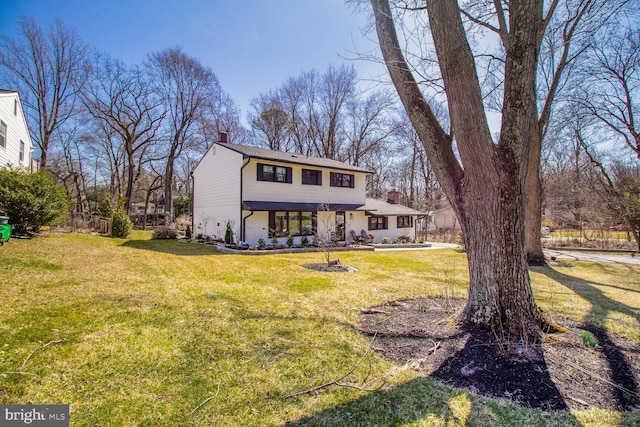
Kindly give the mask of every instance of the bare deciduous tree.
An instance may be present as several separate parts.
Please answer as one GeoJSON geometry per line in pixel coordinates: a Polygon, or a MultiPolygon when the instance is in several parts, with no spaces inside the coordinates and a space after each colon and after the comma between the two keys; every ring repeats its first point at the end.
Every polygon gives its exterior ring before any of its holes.
{"type": "Polygon", "coordinates": [[[546,137],[553,118],[553,107],[558,103],[558,99],[564,88],[571,87],[570,81],[575,79],[574,71],[579,62],[584,60],[584,54],[588,48],[594,35],[610,24],[620,10],[629,0],[555,0],[550,2],[539,30],[538,43],[540,47],[540,54],[538,68],[538,114],[537,129],[532,138],[526,186],[526,201],[525,232],[528,261],[532,264],[545,264],[541,241],[542,185],[540,179],[540,165],[542,144],[546,137]]]}
{"type": "Polygon", "coordinates": [[[190,140],[196,140],[196,127],[201,117],[206,113],[206,106],[212,97],[221,91],[216,77],[212,71],[204,67],[200,62],[184,53],[178,48],[171,48],[150,55],[148,63],[152,79],[158,88],[166,114],[164,124],[167,134],[167,146],[164,152],[165,165],[164,182],[165,219],[172,221],[172,199],[174,180],[174,169],[176,160],[190,140]]]}
{"type": "Polygon", "coordinates": [[[29,122],[31,135],[41,153],[40,165],[42,169],[46,169],[48,156],[52,142],[52,137],[73,114],[77,90],[82,86],[85,77],[84,62],[87,48],[74,29],[65,26],[60,20],[55,20],[46,34],[38,25],[33,18],[24,17],[19,20],[20,32],[19,38],[2,37],[2,44],[0,50],[0,65],[10,73],[5,75],[6,83],[17,89],[20,94],[29,122]]]}
{"type": "Polygon", "coordinates": [[[290,122],[288,114],[283,108],[277,92],[270,91],[251,100],[251,104],[255,111],[250,117],[251,126],[255,130],[259,131],[265,138],[269,149],[278,151],[289,152],[293,148],[289,145],[290,137],[289,139],[290,122]]]}
{"type": "Polygon", "coordinates": [[[452,204],[460,221],[469,264],[470,281],[469,298],[462,316],[463,322],[472,327],[492,328],[499,337],[513,341],[535,341],[541,338],[541,331],[555,326],[536,305],[530,283],[524,239],[525,182],[532,138],[537,130],[536,87],[539,30],[542,26],[543,0],[510,0],[508,10],[503,7],[503,2],[494,2],[500,38],[504,52],[504,79],[501,132],[495,144],[490,133],[476,66],[457,1],[447,0],[426,3],[429,28],[437,57],[451,120],[451,134],[446,132],[429,105],[407,63],[397,36],[395,22],[388,0],[371,0],[381,51],[393,82],[408,115],[422,142],[443,190],[452,204]]]}
{"type": "Polygon", "coordinates": [[[589,53],[590,60],[582,74],[585,83],[582,87],[578,102],[586,111],[590,115],[598,120],[609,131],[607,136],[621,148],[625,146],[633,152],[636,158],[640,161],[640,26],[636,26],[621,33],[612,33],[600,39],[592,48],[589,53]]]}
{"type": "Polygon", "coordinates": [[[153,87],[139,67],[129,68],[120,62],[104,56],[97,56],[93,66],[91,79],[87,82],[81,95],[83,104],[94,119],[106,130],[105,134],[116,138],[125,159],[125,168],[126,188],[124,192],[125,207],[129,212],[135,182],[141,171],[141,165],[150,158],[146,157],[153,143],[157,142],[157,134],[165,114],[160,108],[161,100],[154,91],[153,87]]]}

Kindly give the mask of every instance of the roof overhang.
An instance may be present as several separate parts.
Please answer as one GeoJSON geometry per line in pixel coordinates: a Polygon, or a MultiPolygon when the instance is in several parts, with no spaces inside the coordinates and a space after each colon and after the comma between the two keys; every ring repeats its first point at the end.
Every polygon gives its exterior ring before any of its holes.
{"type": "Polygon", "coordinates": [[[257,211],[354,211],[365,205],[362,204],[351,204],[329,203],[316,203],[294,202],[282,202],[260,201],[243,201],[242,206],[244,210],[257,211]]]}

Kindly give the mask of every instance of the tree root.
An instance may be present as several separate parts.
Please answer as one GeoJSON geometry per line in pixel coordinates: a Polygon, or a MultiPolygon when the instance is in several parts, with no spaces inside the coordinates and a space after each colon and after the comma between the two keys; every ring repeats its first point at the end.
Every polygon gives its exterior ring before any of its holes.
{"type": "Polygon", "coordinates": [[[552,320],[549,315],[541,310],[542,323],[540,326],[544,333],[570,333],[571,330],[558,324],[558,323],[552,320]]]}

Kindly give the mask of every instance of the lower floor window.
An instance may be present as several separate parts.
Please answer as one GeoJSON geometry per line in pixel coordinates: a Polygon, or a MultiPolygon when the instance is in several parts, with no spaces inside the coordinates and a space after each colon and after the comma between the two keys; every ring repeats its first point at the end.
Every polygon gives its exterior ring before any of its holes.
{"type": "Polygon", "coordinates": [[[316,230],[316,213],[308,211],[269,211],[269,238],[277,237],[300,236],[310,236],[315,234],[316,230]]]}
{"type": "Polygon", "coordinates": [[[383,230],[388,229],[388,217],[384,216],[371,216],[368,220],[368,229],[371,230],[383,230]]]}
{"type": "Polygon", "coordinates": [[[411,216],[398,216],[397,219],[397,228],[408,228],[412,227],[413,223],[412,218],[411,216]]]}

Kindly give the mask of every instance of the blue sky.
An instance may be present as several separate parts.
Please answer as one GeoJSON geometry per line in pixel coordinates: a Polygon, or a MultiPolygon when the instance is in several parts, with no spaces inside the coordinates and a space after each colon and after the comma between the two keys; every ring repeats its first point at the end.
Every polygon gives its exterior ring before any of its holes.
{"type": "Polygon", "coordinates": [[[278,86],[288,78],[313,69],[324,72],[330,64],[352,63],[363,81],[363,89],[372,85],[365,81],[378,80],[380,75],[386,72],[382,66],[365,60],[354,60],[354,51],[367,52],[377,48],[376,44],[361,34],[368,18],[363,14],[356,14],[341,0],[112,0],[105,1],[83,0],[0,0],[0,34],[15,36],[19,17],[25,15],[33,17],[42,27],[46,27],[56,17],[61,18],[66,25],[74,27],[85,41],[98,50],[131,65],[142,63],[148,54],[165,48],[178,46],[213,70],[225,91],[230,94],[242,110],[243,120],[249,110],[249,102],[251,98],[278,86]]]}

